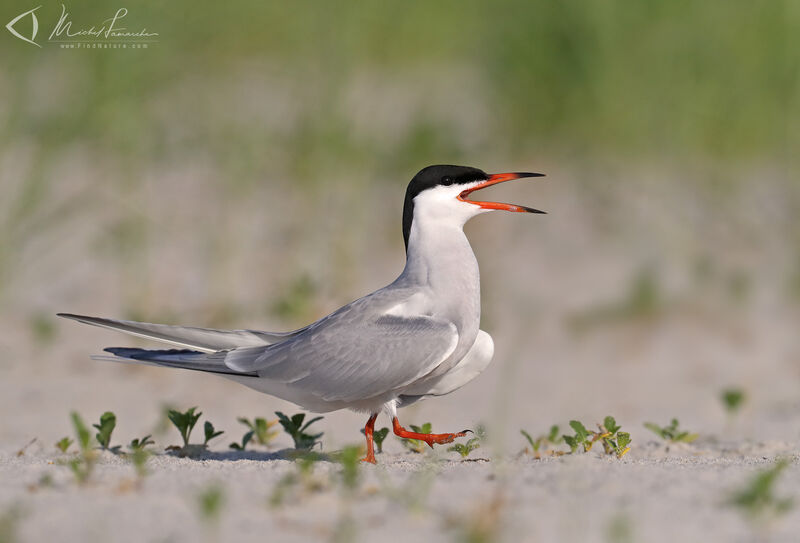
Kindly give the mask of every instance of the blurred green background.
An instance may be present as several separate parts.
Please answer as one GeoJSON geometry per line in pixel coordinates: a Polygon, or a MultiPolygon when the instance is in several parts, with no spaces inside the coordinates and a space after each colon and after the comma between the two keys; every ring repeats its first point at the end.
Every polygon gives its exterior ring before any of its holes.
{"type": "MultiPolygon", "coordinates": [[[[702,2],[608,1],[396,2],[230,2],[203,4],[181,1],[130,5],[125,26],[159,32],[159,42],[145,50],[62,50],[49,43],[38,49],[3,32],[0,62],[0,250],[1,304],[21,309],[46,336],[53,300],[154,321],[190,312],[205,324],[228,325],[250,318],[286,327],[298,325],[384,281],[402,264],[399,210],[403,186],[418,169],[430,163],[465,163],[493,171],[522,168],[546,171],[561,187],[522,191],[574,191],[583,202],[573,211],[593,217],[595,230],[613,238],[634,224],[614,218],[627,209],[619,195],[655,196],[641,181],[649,178],[678,222],[687,222],[686,197],[712,222],[730,218],[737,238],[755,244],[747,206],[737,207],[754,184],[773,186],[784,213],[760,212],[755,226],[780,230],[790,248],[797,245],[797,169],[800,134],[800,4],[792,0],[702,2]],[[384,246],[395,258],[385,268],[374,262],[384,246]]],[[[66,6],[77,27],[100,23],[117,9],[106,2],[88,1],[66,6]]],[[[38,11],[42,42],[62,10],[58,3],[46,3],[38,11]]],[[[719,245],[713,240],[693,253],[687,266],[705,270],[719,245]]],[[[794,248],[781,264],[791,285],[800,263],[794,248]]],[[[34,6],[14,0],[0,10],[5,21],[34,6]]],[[[631,273],[633,291],[648,272],[631,273]]],[[[683,236],[693,244],[691,229],[705,227],[691,222],[683,236]]],[[[644,269],[648,256],[631,267],[644,269]]]]}

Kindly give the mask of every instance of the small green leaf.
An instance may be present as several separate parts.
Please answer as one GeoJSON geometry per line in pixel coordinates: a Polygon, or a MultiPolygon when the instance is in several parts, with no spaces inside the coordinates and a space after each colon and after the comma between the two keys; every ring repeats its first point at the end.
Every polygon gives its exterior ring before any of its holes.
{"type": "Polygon", "coordinates": [[[733,388],[723,390],[721,397],[726,410],[731,414],[736,413],[743,404],[746,398],[744,390],[733,388]]]}
{"type": "Polygon", "coordinates": [[[654,423],[650,422],[645,422],[644,427],[648,429],[663,439],[667,439],[665,434],[661,427],[654,423]]]}
{"type": "Polygon", "coordinates": [[[307,434],[304,430],[308,428],[311,424],[324,418],[320,416],[313,418],[303,425],[305,414],[302,413],[294,415],[290,419],[280,412],[276,412],[279,422],[286,432],[292,437],[296,449],[305,450],[311,449],[316,444],[323,433],[313,434],[307,434]]]}
{"type": "Polygon", "coordinates": [[[534,440],[530,434],[526,431],[524,430],[520,430],[520,432],[526,439],[534,450],[534,451],[538,450],[538,446],[536,445],[535,444],[534,440]]]}
{"type": "Polygon", "coordinates": [[[604,420],[603,426],[609,433],[614,434],[620,429],[616,422],[614,417],[610,416],[606,416],[604,420]]]}
{"type": "Polygon", "coordinates": [[[136,438],[130,442],[129,447],[132,451],[142,450],[148,445],[153,445],[154,442],[149,434],[144,437],[140,439],[136,438]]]}
{"type": "Polygon", "coordinates": [[[83,420],[77,412],[73,411],[71,417],[78,441],[78,445],[82,452],[87,452],[90,447],[90,443],[91,435],[83,420]]]}
{"type": "Polygon", "coordinates": [[[62,453],[66,452],[73,442],[73,440],[68,437],[63,437],[62,439],[58,441],[55,445],[62,453]]]}
{"type": "Polygon", "coordinates": [[[579,443],[585,443],[590,435],[589,432],[581,422],[576,420],[571,420],[569,424],[573,429],[576,433],[576,438],[579,443]]]}
{"type": "Polygon", "coordinates": [[[374,431],[373,435],[373,439],[378,448],[378,452],[382,454],[382,445],[385,439],[388,435],[390,430],[386,427],[381,428],[381,429],[374,431]]]}
{"type": "Polygon", "coordinates": [[[734,493],[728,501],[729,504],[740,508],[752,519],[758,519],[769,514],[778,515],[785,513],[793,507],[793,500],[789,498],[777,498],[774,493],[774,486],[781,473],[788,467],[789,463],[786,459],[780,459],[772,467],[758,472],[745,487],[734,493]]]}
{"type": "Polygon", "coordinates": [[[224,495],[222,489],[218,486],[214,485],[201,492],[198,496],[198,503],[202,518],[207,521],[212,522],[216,521],[220,515],[221,509],[224,503],[224,495]]]}
{"type": "Polygon", "coordinates": [[[103,449],[109,450],[110,438],[116,424],[116,415],[112,412],[108,411],[101,415],[99,424],[95,424],[92,426],[98,430],[98,432],[95,437],[100,445],[103,449]]]}
{"type": "Polygon", "coordinates": [[[204,445],[207,445],[210,440],[215,438],[224,433],[224,431],[215,431],[213,424],[209,421],[204,422],[204,445]]]}
{"type": "Polygon", "coordinates": [[[178,430],[184,442],[184,447],[188,446],[191,433],[194,427],[202,414],[202,412],[195,413],[196,407],[192,407],[184,413],[172,409],[168,411],[168,417],[173,424],[178,430]]]}

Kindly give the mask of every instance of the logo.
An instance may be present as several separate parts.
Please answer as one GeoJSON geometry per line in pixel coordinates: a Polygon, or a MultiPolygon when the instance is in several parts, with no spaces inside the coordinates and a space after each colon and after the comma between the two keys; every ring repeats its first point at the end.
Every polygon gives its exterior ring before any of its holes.
{"type": "Polygon", "coordinates": [[[37,7],[21,14],[16,17],[9,22],[6,27],[12,35],[24,41],[32,44],[38,47],[41,47],[35,40],[38,30],[38,20],[35,13],[41,6],[37,6],[37,7]],[[22,35],[14,28],[15,24],[28,15],[30,15],[32,22],[32,30],[30,38],[28,38],[22,35]]]}
{"type": "MultiPolygon", "coordinates": [[[[148,30],[144,27],[138,30],[132,30],[122,24],[122,20],[130,14],[127,8],[119,8],[109,17],[96,24],[88,26],[76,26],[63,3],[60,16],[55,23],[49,36],[46,40],[47,44],[56,44],[61,48],[104,48],[135,49],[148,48],[150,44],[157,43],[159,34],[148,30]]],[[[15,17],[6,24],[6,29],[16,38],[41,48],[41,44],[36,42],[39,26],[39,20],[36,13],[42,6],[40,5],[15,17]],[[31,19],[31,27],[30,36],[25,36],[24,24],[27,17],[31,19]]]]}

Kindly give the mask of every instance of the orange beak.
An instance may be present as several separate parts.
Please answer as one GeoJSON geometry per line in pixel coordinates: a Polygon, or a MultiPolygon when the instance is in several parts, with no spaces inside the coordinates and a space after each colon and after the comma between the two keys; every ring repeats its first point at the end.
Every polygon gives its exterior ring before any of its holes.
{"type": "Polygon", "coordinates": [[[522,212],[544,214],[547,212],[529,207],[511,204],[495,202],[488,202],[468,200],[467,197],[470,193],[490,186],[515,179],[531,177],[542,177],[545,175],[540,173],[518,172],[493,174],[485,181],[473,187],[461,192],[457,198],[461,201],[472,204],[477,205],[483,209],[492,210],[504,210],[512,212],[522,212]]]}

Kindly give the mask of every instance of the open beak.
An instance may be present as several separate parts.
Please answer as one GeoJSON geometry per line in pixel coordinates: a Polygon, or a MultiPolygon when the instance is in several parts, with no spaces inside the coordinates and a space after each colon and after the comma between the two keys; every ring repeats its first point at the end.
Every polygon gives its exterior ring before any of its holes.
{"type": "Polygon", "coordinates": [[[545,175],[540,173],[518,172],[493,174],[485,181],[473,187],[461,192],[457,198],[461,201],[472,204],[477,205],[483,209],[492,210],[504,210],[512,212],[522,212],[544,214],[547,212],[532,208],[513,204],[468,200],[467,197],[472,192],[503,182],[521,178],[534,177],[542,177],[545,175]]]}

